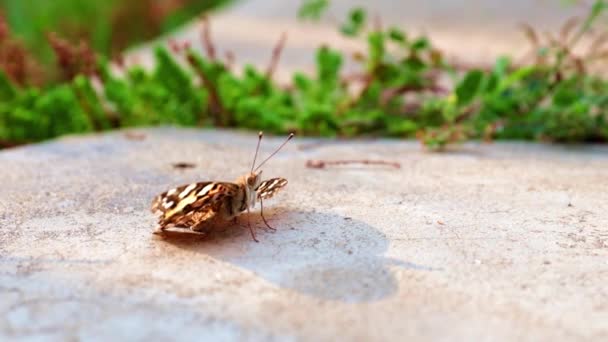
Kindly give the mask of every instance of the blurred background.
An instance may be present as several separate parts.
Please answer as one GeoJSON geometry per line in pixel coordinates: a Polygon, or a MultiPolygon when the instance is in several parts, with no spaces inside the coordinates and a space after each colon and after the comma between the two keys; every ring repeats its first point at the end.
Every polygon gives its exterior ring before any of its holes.
{"type": "MultiPolygon", "coordinates": [[[[0,9],[12,34],[23,42],[28,52],[47,66],[51,66],[54,56],[47,38],[52,31],[71,42],[86,41],[96,52],[111,57],[121,56],[126,50],[170,33],[185,40],[197,42],[199,31],[187,24],[204,13],[213,14],[215,43],[257,66],[267,62],[269,52],[280,32],[287,31],[290,36],[282,69],[311,69],[314,61],[314,51],[321,43],[332,43],[343,49],[354,49],[358,44],[343,38],[335,28],[353,7],[367,7],[372,15],[379,17],[384,23],[431,35],[437,45],[466,60],[490,62],[500,54],[521,53],[528,46],[519,28],[522,23],[529,23],[540,30],[557,31],[570,17],[586,15],[591,2],[555,0],[517,0],[506,2],[499,0],[439,0],[427,1],[405,0],[398,1],[384,0],[373,1],[339,0],[328,1],[327,15],[312,25],[297,20],[296,15],[304,0],[267,1],[263,0],[143,0],[139,1],[97,0],[80,1],[76,0],[0,0],[0,9]]],[[[290,78],[282,73],[283,79],[290,78]]]]}

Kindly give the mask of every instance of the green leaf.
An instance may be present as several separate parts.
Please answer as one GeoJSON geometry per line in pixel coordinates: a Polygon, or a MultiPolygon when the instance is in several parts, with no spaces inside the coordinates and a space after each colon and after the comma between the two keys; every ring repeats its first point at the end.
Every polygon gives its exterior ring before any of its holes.
{"type": "Polygon", "coordinates": [[[584,97],[584,94],[581,94],[580,85],[574,79],[570,79],[563,82],[559,83],[555,90],[552,101],[554,105],[558,106],[563,107],[569,106],[575,103],[582,97],[584,97]]]}
{"type": "Polygon", "coordinates": [[[417,39],[412,43],[412,48],[413,50],[418,52],[422,50],[424,50],[430,47],[430,43],[428,39],[425,37],[421,37],[417,39]]]}
{"type": "Polygon", "coordinates": [[[604,0],[596,0],[593,5],[590,12],[583,25],[582,31],[587,31],[594,23],[597,19],[604,11],[608,6],[604,0]]]}
{"type": "Polygon", "coordinates": [[[342,56],[339,51],[334,51],[327,47],[323,46],[317,50],[317,60],[318,78],[322,83],[327,84],[332,84],[337,81],[339,73],[342,63],[342,56]]]}
{"type": "Polygon", "coordinates": [[[375,31],[368,34],[368,48],[369,60],[370,68],[374,68],[381,63],[384,57],[385,53],[385,38],[382,32],[375,31]]]}
{"type": "Polygon", "coordinates": [[[392,136],[409,136],[413,134],[417,131],[419,127],[415,121],[407,119],[400,118],[392,116],[388,116],[387,125],[387,133],[392,136]]]}
{"type": "Polygon", "coordinates": [[[504,77],[508,72],[511,62],[510,58],[507,56],[503,56],[499,57],[495,64],[493,71],[493,73],[497,75],[499,77],[504,77]]]}
{"type": "Polygon", "coordinates": [[[483,91],[487,93],[491,93],[495,91],[498,85],[498,77],[496,74],[492,73],[486,77],[484,82],[483,91]]]}
{"type": "Polygon", "coordinates": [[[346,22],[342,25],[340,30],[344,35],[349,36],[355,36],[359,34],[362,30],[366,23],[366,19],[367,15],[365,11],[361,8],[355,8],[350,11],[346,22]]]}
{"type": "Polygon", "coordinates": [[[299,19],[319,20],[323,14],[327,9],[329,5],[329,0],[305,0],[302,4],[298,10],[298,14],[297,15],[299,19]]]}
{"type": "Polygon", "coordinates": [[[15,87],[2,70],[0,70],[0,100],[5,101],[9,101],[15,98],[17,94],[17,91],[15,87]]]}
{"type": "Polygon", "coordinates": [[[529,77],[535,73],[538,72],[538,68],[535,66],[523,66],[512,72],[501,79],[497,88],[497,91],[504,91],[508,88],[519,82],[520,82],[529,77]]]}
{"type": "Polygon", "coordinates": [[[90,81],[90,79],[82,75],[78,75],[73,81],[73,88],[77,99],[83,109],[88,115],[92,123],[97,130],[105,130],[111,128],[111,124],[101,102],[90,81]]]}
{"type": "Polygon", "coordinates": [[[388,33],[389,39],[399,43],[406,43],[407,39],[407,35],[401,30],[395,27],[391,27],[388,33]]]}
{"type": "Polygon", "coordinates": [[[480,70],[471,70],[466,74],[464,78],[457,86],[455,91],[457,96],[458,104],[461,106],[468,105],[474,98],[477,94],[484,78],[484,73],[480,70]]]}

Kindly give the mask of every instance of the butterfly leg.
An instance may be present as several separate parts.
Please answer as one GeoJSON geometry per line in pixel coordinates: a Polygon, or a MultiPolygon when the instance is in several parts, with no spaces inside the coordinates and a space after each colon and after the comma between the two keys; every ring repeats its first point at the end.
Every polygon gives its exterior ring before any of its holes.
{"type": "Polygon", "coordinates": [[[268,228],[273,231],[276,231],[276,229],[270,226],[264,216],[263,211],[263,201],[264,200],[260,199],[260,205],[261,211],[260,211],[263,221],[268,228]]]}
{"type": "Polygon", "coordinates": [[[247,209],[247,214],[248,212],[247,221],[248,227],[250,231],[252,237],[255,242],[259,242],[256,238],[255,234],[251,226],[250,217],[250,211],[248,206],[247,209]]]}
{"type": "Polygon", "coordinates": [[[153,231],[153,234],[159,235],[163,235],[164,234],[167,227],[166,228],[166,224],[163,220],[159,220],[157,228],[153,231]]]}

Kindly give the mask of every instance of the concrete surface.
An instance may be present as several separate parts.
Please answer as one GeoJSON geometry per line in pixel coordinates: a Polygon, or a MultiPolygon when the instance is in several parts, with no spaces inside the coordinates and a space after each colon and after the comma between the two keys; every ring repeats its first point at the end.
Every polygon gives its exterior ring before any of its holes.
{"type": "MultiPolygon", "coordinates": [[[[585,17],[589,1],[582,1],[583,5],[565,6],[561,0],[516,0],[506,2],[502,0],[433,0],[429,1],[411,0],[377,0],[372,2],[360,0],[331,0],[331,5],[324,19],[318,23],[299,22],[295,17],[302,0],[269,1],[265,0],[240,0],[222,11],[211,15],[211,28],[213,40],[221,57],[229,50],[235,55],[237,65],[252,64],[264,70],[269,63],[271,52],[282,32],[287,32],[288,38],[275,78],[284,83],[291,81],[291,73],[295,70],[310,72],[314,71],[315,49],[323,44],[328,44],[349,54],[365,50],[365,45],[357,40],[347,39],[339,35],[338,28],[352,7],[361,6],[369,10],[372,22],[377,16],[385,26],[392,25],[403,28],[411,35],[427,34],[437,48],[442,49],[448,58],[465,63],[479,63],[486,65],[493,63],[497,57],[506,54],[519,58],[527,54],[531,48],[521,29],[521,23],[528,23],[542,32],[553,32],[556,36],[564,22],[573,17],[585,17]]],[[[190,42],[195,49],[200,47],[200,26],[195,23],[171,35],[178,40],[190,42]]],[[[148,49],[136,49],[131,58],[138,63],[151,64],[148,49]]],[[[353,60],[346,60],[346,71],[359,70],[353,60]]]]}
{"type": "MultiPolygon", "coordinates": [[[[156,221],[148,209],[153,196],[169,187],[188,182],[211,179],[230,180],[248,171],[255,144],[256,134],[164,128],[144,130],[144,141],[128,140],[124,132],[84,137],[74,137],[0,152],[0,340],[56,341],[87,340],[377,340],[562,341],[608,340],[608,147],[570,147],[515,143],[487,145],[470,144],[446,154],[425,153],[415,142],[391,141],[333,142],[297,139],[263,168],[266,177],[281,176],[290,179],[287,188],[268,203],[267,216],[277,232],[258,231],[259,244],[252,241],[245,227],[231,226],[208,238],[176,233],[163,240],[151,234],[156,221]],[[369,158],[399,161],[402,169],[348,166],[319,170],[304,167],[307,159],[369,158]],[[176,171],[170,164],[177,162],[194,162],[195,168],[176,171]]],[[[283,138],[264,140],[262,156],[274,149],[283,138]]],[[[250,217],[259,228],[263,225],[256,210],[250,217]]]]}

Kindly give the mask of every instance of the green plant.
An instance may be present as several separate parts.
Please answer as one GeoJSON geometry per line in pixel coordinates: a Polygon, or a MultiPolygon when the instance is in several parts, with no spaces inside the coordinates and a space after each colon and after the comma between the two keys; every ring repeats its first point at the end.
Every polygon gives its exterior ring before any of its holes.
{"type": "Polygon", "coordinates": [[[531,59],[515,66],[508,57],[500,58],[493,68],[462,71],[443,59],[441,52],[434,49],[426,38],[411,39],[398,29],[367,28],[365,10],[353,9],[340,30],[347,36],[358,37],[365,35],[368,42],[368,54],[362,57],[365,73],[362,77],[366,82],[362,96],[354,101],[350,109],[367,108],[359,119],[368,120],[377,117],[387,121],[383,134],[397,132],[410,136],[413,130],[418,130],[417,135],[424,144],[433,149],[443,149],[447,144],[473,138],[494,139],[539,139],[568,142],[607,141],[606,128],[607,116],[606,95],[608,83],[604,76],[589,72],[607,57],[605,33],[593,35],[590,29],[606,9],[604,0],[596,0],[584,21],[568,20],[557,38],[550,37],[544,42],[531,26],[524,27],[533,47],[531,59]],[[581,55],[574,54],[575,48],[584,35],[592,39],[591,48],[581,55]],[[438,74],[452,75],[452,86],[443,90],[436,82],[438,74]],[[406,117],[411,121],[398,121],[398,117],[406,117]],[[378,101],[378,94],[382,94],[383,101],[378,101]],[[381,111],[383,115],[377,115],[374,109],[381,111]]]}
{"type": "MultiPolygon", "coordinates": [[[[79,66],[78,76],[66,78],[66,82],[41,88],[19,84],[0,74],[0,141],[15,143],[29,142],[75,132],[99,131],[112,128],[164,124],[206,127],[241,127],[277,133],[292,131],[306,135],[351,137],[365,135],[417,138],[431,150],[441,150],[450,144],[470,139],[536,139],[565,142],[608,141],[608,80],[599,73],[590,72],[608,53],[603,44],[603,35],[599,35],[584,54],[574,54],[574,48],[583,35],[593,37],[590,29],[605,9],[604,1],[597,0],[585,22],[567,22],[559,38],[541,39],[531,27],[527,27],[527,34],[533,46],[532,58],[517,64],[507,57],[500,58],[491,68],[475,68],[464,70],[446,60],[427,37],[412,37],[395,27],[384,28],[369,24],[364,9],[353,9],[339,30],[353,39],[365,39],[367,50],[354,56],[360,66],[358,74],[345,75],[341,70],[346,56],[328,46],[319,47],[316,54],[316,74],[294,73],[292,86],[284,88],[271,81],[284,39],[279,40],[270,65],[264,72],[248,65],[242,74],[233,73],[227,62],[218,59],[208,32],[203,32],[205,56],[176,41],[170,50],[160,46],[156,51],[156,67],[152,70],[135,67],[123,70],[120,77],[111,71],[107,61],[92,69],[89,62],[79,66]],[[441,82],[447,77],[451,82],[441,82]]],[[[318,17],[328,2],[315,0],[315,5],[300,12],[305,18],[318,17]]],[[[87,50],[77,49],[66,52],[56,48],[56,52],[70,57],[87,50]]]]}

